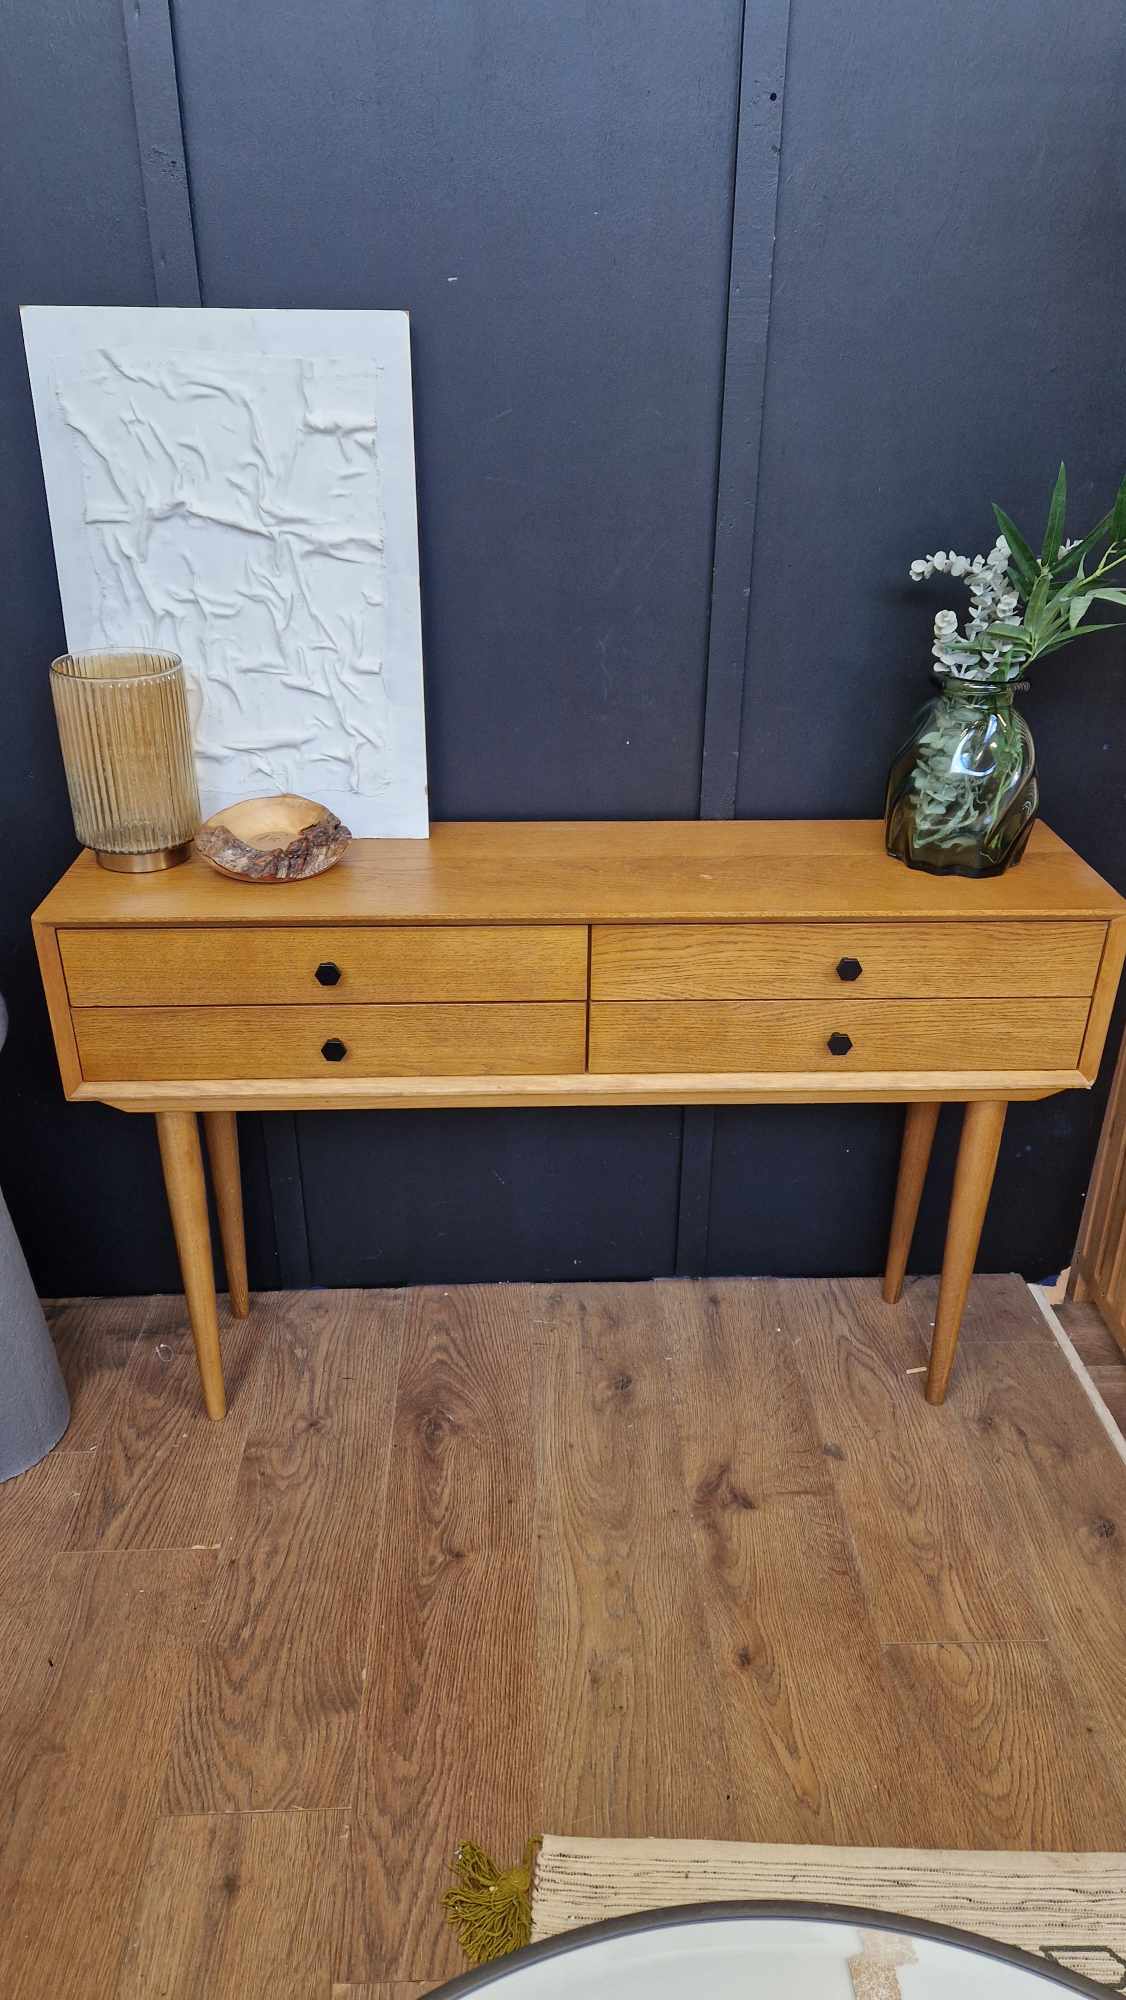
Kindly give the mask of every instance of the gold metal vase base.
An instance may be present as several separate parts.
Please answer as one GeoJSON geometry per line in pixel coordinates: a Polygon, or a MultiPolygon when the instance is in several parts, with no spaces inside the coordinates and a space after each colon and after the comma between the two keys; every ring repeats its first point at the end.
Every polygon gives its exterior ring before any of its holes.
{"type": "Polygon", "coordinates": [[[52,663],[50,681],[76,836],[80,844],[93,852],[99,865],[109,871],[137,875],[165,870],[188,859],[201,814],[192,750],[182,663],[177,654],[135,650],[106,650],[64,654],[52,663]]]}
{"type": "Polygon", "coordinates": [[[187,861],[192,853],[193,843],[189,841],[142,853],[113,853],[94,849],[96,862],[104,868],[113,872],[138,874],[165,870],[187,861]]]}

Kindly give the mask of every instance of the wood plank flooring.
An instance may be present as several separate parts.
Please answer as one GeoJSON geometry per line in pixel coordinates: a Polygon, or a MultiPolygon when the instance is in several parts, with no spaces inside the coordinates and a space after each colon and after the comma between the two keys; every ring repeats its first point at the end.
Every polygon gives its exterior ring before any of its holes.
{"type": "Polygon", "coordinates": [[[54,1310],[54,1328],[74,1401],[73,1427],[46,1463],[0,1488],[0,1989],[14,2000],[271,1995],[271,2000],[414,2000],[460,1967],[438,1907],[453,1847],[469,1835],[511,1860],[531,1831],[975,1848],[1124,1849],[1126,1827],[1126,1470],[1020,1281],[976,1279],[950,1400],[931,1411],[921,1393],[935,1287],[919,1280],[889,1309],[874,1282],[709,1281],[259,1296],[249,1322],[224,1324],[232,1407],[223,1427],[203,1419],[179,1300],[74,1302],[54,1310]]]}

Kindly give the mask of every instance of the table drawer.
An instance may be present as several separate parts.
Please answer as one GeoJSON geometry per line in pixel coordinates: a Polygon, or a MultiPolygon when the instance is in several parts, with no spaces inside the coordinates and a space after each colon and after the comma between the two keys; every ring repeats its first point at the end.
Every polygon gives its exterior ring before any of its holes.
{"type": "Polygon", "coordinates": [[[797,998],[849,992],[875,998],[907,998],[1027,995],[1089,995],[1093,988],[1106,933],[1106,925],[1054,923],[937,923],[883,924],[839,922],[820,924],[668,925],[593,926],[590,993],[595,1000],[797,998]]]}
{"type": "Polygon", "coordinates": [[[589,1069],[594,1074],[687,1073],[957,1071],[1070,1069],[1077,1063],[1089,1006],[1085,999],[1014,999],[997,1008],[954,1008],[927,1001],[860,1000],[843,993],[836,1001],[594,1002],[591,1007],[589,1069]],[[852,1046],[838,1055],[828,1047],[831,1036],[846,1036],[852,1046]]]}
{"type": "Polygon", "coordinates": [[[322,1081],[349,1076],[500,1075],[583,1072],[586,1008],[580,1003],[351,1006],[120,1008],[77,1008],[72,1016],[83,1077],[87,1082],[313,1078],[322,1081]]]}
{"type": "MultiPolygon", "coordinates": [[[[59,944],[72,1006],[256,1004],[304,1002],[554,1000],[585,999],[587,974],[586,926],[506,926],[197,927],[60,930],[59,944]]],[[[265,897],[286,891],[262,888],[265,897]]]]}

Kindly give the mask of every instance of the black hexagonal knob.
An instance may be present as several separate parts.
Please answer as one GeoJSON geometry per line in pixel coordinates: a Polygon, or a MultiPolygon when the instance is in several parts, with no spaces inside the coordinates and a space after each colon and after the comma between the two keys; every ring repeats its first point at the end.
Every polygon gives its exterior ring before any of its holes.
{"type": "Polygon", "coordinates": [[[342,1061],[347,1054],[346,1045],[340,1040],[336,1038],[331,1038],[322,1045],[321,1054],[326,1061],[336,1063],[342,1061]]]}
{"type": "Polygon", "coordinates": [[[322,962],[315,969],[315,979],[323,986],[335,986],[341,980],[341,970],[334,962],[322,962]]]}
{"type": "Polygon", "coordinates": [[[827,1044],[829,1052],[835,1056],[845,1056],[851,1051],[853,1044],[849,1034],[841,1032],[834,1032],[829,1036],[827,1044]]]}
{"type": "Polygon", "coordinates": [[[862,971],[861,963],[856,957],[844,956],[838,961],[836,969],[839,979],[846,982],[856,981],[861,975],[862,971]]]}

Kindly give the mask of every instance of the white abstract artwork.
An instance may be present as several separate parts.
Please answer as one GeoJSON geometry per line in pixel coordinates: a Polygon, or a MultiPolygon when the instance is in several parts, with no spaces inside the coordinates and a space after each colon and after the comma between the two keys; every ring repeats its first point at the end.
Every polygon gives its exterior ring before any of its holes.
{"type": "Polygon", "coordinates": [[[408,318],[404,312],[25,307],[23,324],[69,649],[124,647],[171,650],[184,658],[204,816],[244,797],[290,791],[324,803],[358,835],[425,837],[428,832],[416,500],[408,318]]]}

